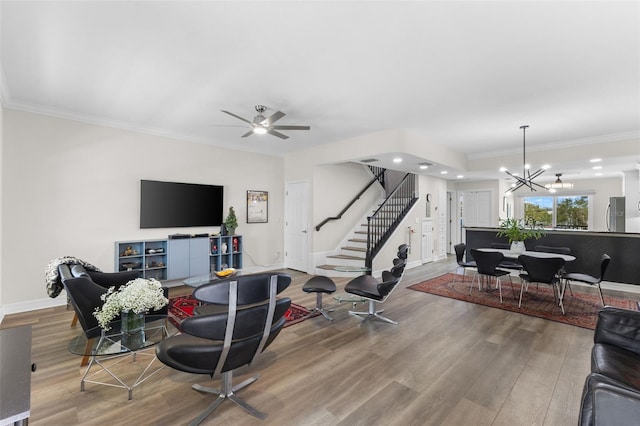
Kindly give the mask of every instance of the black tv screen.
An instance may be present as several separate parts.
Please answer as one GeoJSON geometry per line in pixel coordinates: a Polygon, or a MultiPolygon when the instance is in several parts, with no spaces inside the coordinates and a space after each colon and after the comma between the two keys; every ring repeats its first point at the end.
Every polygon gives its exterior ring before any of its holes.
{"type": "Polygon", "coordinates": [[[218,226],[222,224],[223,216],[223,186],[145,180],[141,180],[140,193],[140,228],[159,228],[182,227],[211,226],[218,226]]]}

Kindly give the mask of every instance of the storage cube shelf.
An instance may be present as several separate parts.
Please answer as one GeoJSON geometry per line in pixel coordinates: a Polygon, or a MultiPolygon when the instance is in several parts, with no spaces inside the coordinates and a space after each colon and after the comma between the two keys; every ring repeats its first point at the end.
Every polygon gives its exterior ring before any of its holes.
{"type": "Polygon", "coordinates": [[[218,236],[177,239],[132,240],[115,242],[115,271],[137,271],[142,278],[153,278],[161,281],[166,280],[181,279],[222,270],[229,267],[241,270],[243,266],[242,253],[243,241],[241,235],[231,235],[229,236],[218,236]]]}
{"type": "Polygon", "coordinates": [[[120,241],[115,243],[115,254],[116,262],[115,267],[116,271],[126,271],[130,270],[139,272],[139,276],[143,278],[153,278],[159,280],[167,280],[167,239],[159,240],[133,241],[120,241]]]}
{"type": "Polygon", "coordinates": [[[210,270],[211,272],[223,270],[224,269],[230,267],[237,269],[242,269],[242,235],[231,235],[229,236],[216,236],[210,237],[210,270]]]}

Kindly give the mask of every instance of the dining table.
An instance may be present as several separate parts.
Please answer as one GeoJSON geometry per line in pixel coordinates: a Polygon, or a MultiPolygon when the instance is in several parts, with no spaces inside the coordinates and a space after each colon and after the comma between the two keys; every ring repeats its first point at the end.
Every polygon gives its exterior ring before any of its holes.
{"type": "Polygon", "coordinates": [[[481,251],[494,252],[499,252],[503,254],[505,258],[512,259],[517,259],[521,255],[525,255],[533,257],[542,258],[561,258],[568,262],[573,261],[577,258],[572,255],[546,252],[532,251],[527,250],[520,252],[511,251],[510,249],[484,248],[477,248],[481,251]]]}

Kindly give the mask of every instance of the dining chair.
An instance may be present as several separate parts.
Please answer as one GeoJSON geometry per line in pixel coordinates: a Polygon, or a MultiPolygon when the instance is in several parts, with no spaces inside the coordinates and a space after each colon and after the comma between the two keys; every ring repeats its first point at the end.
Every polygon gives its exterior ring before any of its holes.
{"type": "MultiPolygon", "coordinates": [[[[501,268],[514,270],[518,271],[522,270],[522,266],[517,260],[507,259],[503,259],[499,266],[501,268]]],[[[509,243],[494,243],[496,242],[490,244],[490,247],[495,249],[510,250],[511,246],[509,243]]]]}
{"type": "Polygon", "coordinates": [[[564,278],[567,284],[571,281],[576,281],[588,284],[597,286],[600,296],[603,307],[605,304],[601,287],[601,283],[603,279],[611,259],[606,253],[601,256],[600,267],[600,273],[599,278],[588,274],[582,273],[571,273],[565,274],[563,278],[564,278]]]}
{"type": "MultiPolygon", "coordinates": [[[[471,249],[471,254],[477,265],[477,272],[479,291],[481,288],[481,279],[485,279],[485,286],[489,285],[492,277],[496,278],[496,287],[498,288],[500,297],[500,303],[502,303],[502,294],[500,277],[509,276],[509,279],[514,297],[515,300],[515,292],[509,271],[503,270],[498,268],[499,264],[504,260],[504,255],[499,252],[483,251],[476,249],[471,249]]],[[[470,285],[469,295],[471,295],[475,277],[475,275],[470,285]]]]}
{"type": "Polygon", "coordinates": [[[518,307],[521,307],[523,292],[528,291],[529,283],[540,283],[552,286],[554,293],[554,300],[560,306],[563,316],[565,312],[563,304],[564,289],[562,285],[562,281],[558,273],[565,264],[565,260],[558,257],[541,258],[525,255],[521,255],[517,258],[523,266],[525,273],[519,274],[522,281],[518,307]]]}
{"type": "Polygon", "coordinates": [[[462,269],[462,281],[464,281],[465,274],[466,268],[474,269],[478,267],[475,261],[464,261],[464,256],[466,249],[466,243],[460,243],[456,245],[455,244],[454,248],[456,256],[457,266],[454,272],[454,279],[451,285],[455,285],[457,275],[459,270],[462,269]]]}
{"type": "MultiPolygon", "coordinates": [[[[560,254],[567,255],[571,255],[571,248],[562,246],[553,246],[537,245],[534,247],[534,251],[540,252],[560,254]]],[[[564,266],[559,272],[560,277],[563,278],[566,273],[564,266]]],[[[573,296],[572,289],[568,281],[566,284],[569,289],[571,295],[573,296]]]]}

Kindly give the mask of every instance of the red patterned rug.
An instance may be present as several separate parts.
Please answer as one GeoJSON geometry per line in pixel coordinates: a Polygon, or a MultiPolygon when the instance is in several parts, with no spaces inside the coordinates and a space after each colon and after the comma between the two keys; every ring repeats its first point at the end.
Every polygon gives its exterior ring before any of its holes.
{"type": "MultiPolygon", "coordinates": [[[[193,315],[194,309],[200,303],[190,295],[186,296],[179,296],[170,299],[168,307],[169,313],[169,319],[175,326],[179,328],[179,325],[182,320],[193,315]]],[[[319,314],[318,312],[312,312],[300,305],[292,303],[290,307],[285,314],[286,324],[283,326],[286,327],[296,324],[319,314]]]]}
{"type": "MultiPolygon", "coordinates": [[[[574,285],[573,296],[567,290],[563,302],[566,314],[562,315],[560,308],[555,302],[553,292],[550,286],[541,285],[536,289],[534,285],[530,285],[528,293],[523,294],[522,305],[520,309],[518,305],[518,299],[520,291],[520,283],[518,278],[513,278],[513,284],[516,295],[515,301],[508,279],[502,281],[502,289],[503,303],[500,304],[498,290],[484,291],[479,291],[476,282],[470,296],[469,291],[471,277],[465,275],[465,281],[461,283],[461,276],[457,276],[455,285],[452,285],[454,274],[450,273],[407,287],[414,290],[519,313],[594,330],[598,312],[601,308],[600,295],[577,292],[574,285]]],[[[605,296],[605,304],[632,310],[638,310],[637,302],[631,300],[605,296]]]]}

